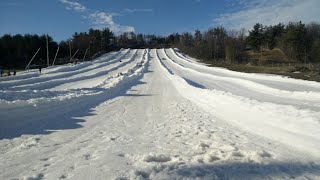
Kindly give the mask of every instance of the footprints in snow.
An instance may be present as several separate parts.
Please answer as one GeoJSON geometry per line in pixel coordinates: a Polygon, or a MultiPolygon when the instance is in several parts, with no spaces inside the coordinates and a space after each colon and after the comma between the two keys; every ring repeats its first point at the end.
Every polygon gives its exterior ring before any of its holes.
{"type": "Polygon", "coordinates": [[[187,151],[182,153],[187,153],[188,149],[194,149],[189,152],[197,152],[194,154],[196,162],[203,163],[213,163],[227,161],[259,162],[266,159],[271,159],[273,158],[272,154],[262,150],[253,151],[245,145],[249,141],[246,135],[241,134],[241,132],[233,131],[223,126],[219,127],[215,120],[208,114],[204,113],[187,100],[187,102],[178,102],[170,106],[171,112],[169,115],[171,123],[174,121],[176,125],[172,126],[167,126],[171,132],[166,134],[166,137],[171,140],[168,144],[177,145],[184,145],[186,150],[187,151]]]}
{"type": "Polygon", "coordinates": [[[65,170],[63,174],[59,177],[59,179],[63,179],[70,178],[73,176],[73,173],[76,168],[75,166],[71,166],[65,170]]]}
{"type": "MultiPolygon", "coordinates": [[[[72,151],[72,155],[69,157],[65,157],[64,154],[59,154],[52,156],[44,156],[40,157],[38,163],[35,164],[32,170],[33,175],[24,176],[28,179],[39,179],[51,177],[56,175],[55,179],[67,179],[73,177],[76,172],[81,168],[94,164],[94,161],[102,157],[106,153],[105,144],[113,143],[119,140],[123,139],[120,135],[111,133],[104,132],[98,133],[100,132],[94,134],[97,135],[95,139],[90,138],[82,139],[74,144],[74,148],[69,150],[72,151]],[[54,174],[49,174],[47,173],[53,170],[56,171],[54,174]],[[62,164],[62,162],[67,162],[67,164],[62,164]],[[60,161],[65,158],[67,160],[60,161]]],[[[41,145],[40,141],[40,137],[36,136],[26,138],[15,148],[27,150],[33,148],[38,148],[42,147],[47,148],[52,148],[60,144],[41,145]]]]}

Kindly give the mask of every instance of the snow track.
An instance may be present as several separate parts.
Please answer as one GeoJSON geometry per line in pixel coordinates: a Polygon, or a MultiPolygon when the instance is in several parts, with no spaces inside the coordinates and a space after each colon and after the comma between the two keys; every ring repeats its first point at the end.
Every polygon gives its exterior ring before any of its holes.
{"type": "Polygon", "coordinates": [[[233,78],[214,75],[193,70],[193,69],[185,67],[176,63],[176,61],[171,59],[164,51],[160,51],[160,58],[165,58],[169,60],[164,61],[170,69],[170,73],[176,73],[177,75],[186,79],[190,82],[197,82],[198,85],[205,88],[210,89],[220,90],[225,92],[229,92],[233,94],[264,102],[268,102],[280,104],[296,106],[298,108],[306,108],[314,110],[318,110],[320,106],[319,102],[320,98],[320,91],[310,92],[302,92],[281,90],[273,88],[247,80],[242,79],[238,78],[233,78]]]}
{"type": "Polygon", "coordinates": [[[23,72],[14,77],[2,78],[0,84],[0,179],[196,179],[320,179],[320,83],[305,81],[278,76],[240,73],[220,68],[207,67],[173,49],[121,49],[120,51],[108,53],[93,61],[46,68],[41,75],[37,71],[23,72]]]}
{"type": "Polygon", "coordinates": [[[264,75],[251,73],[245,73],[227,70],[227,69],[212,67],[203,66],[197,62],[187,58],[172,49],[171,49],[164,50],[173,57],[176,56],[179,63],[184,66],[189,67],[198,71],[219,76],[237,78],[251,80],[251,81],[259,83],[282,90],[297,91],[320,91],[320,87],[319,83],[315,82],[306,81],[284,77],[276,75],[264,75]]]}

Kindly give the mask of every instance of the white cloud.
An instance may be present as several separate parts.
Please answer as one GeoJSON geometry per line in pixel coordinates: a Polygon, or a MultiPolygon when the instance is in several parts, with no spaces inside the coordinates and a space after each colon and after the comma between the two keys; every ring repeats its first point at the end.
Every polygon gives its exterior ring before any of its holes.
{"type": "Polygon", "coordinates": [[[130,9],[126,8],[125,10],[124,8],[124,12],[130,13],[141,12],[153,12],[153,9],[130,9]]]}
{"type": "Polygon", "coordinates": [[[95,11],[97,12],[92,13],[87,17],[92,20],[93,26],[94,24],[93,28],[101,29],[106,27],[110,29],[112,31],[116,33],[129,32],[133,32],[135,31],[134,27],[130,26],[123,26],[118,24],[113,21],[113,14],[109,14],[104,12],[95,11]]]}
{"type": "Polygon", "coordinates": [[[81,4],[80,3],[68,0],[58,0],[61,2],[65,4],[66,5],[66,9],[69,10],[73,10],[77,12],[84,12],[86,9],[86,7],[81,4]]]}
{"type": "Polygon", "coordinates": [[[221,25],[230,28],[240,29],[241,28],[251,29],[255,23],[261,23],[265,25],[272,25],[280,23],[278,22],[286,23],[290,21],[301,21],[307,23],[313,21],[320,21],[320,15],[319,17],[320,7],[320,0],[238,0],[236,5],[243,8],[235,12],[222,14],[217,18],[213,20],[216,25],[221,25]]]}
{"type": "MultiPolygon", "coordinates": [[[[89,20],[93,28],[97,29],[108,28],[115,33],[131,32],[135,31],[134,27],[130,26],[125,26],[118,24],[114,22],[113,17],[120,14],[114,13],[109,13],[91,10],[86,8],[85,6],[77,2],[70,0],[58,0],[61,2],[66,5],[66,9],[71,10],[73,10],[77,12],[86,13],[82,15],[82,18],[85,19],[89,20]]],[[[133,9],[135,10],[130,10],[134,12],[143,10],[144,11],[150,11],[147,9],[133,9]]]]}

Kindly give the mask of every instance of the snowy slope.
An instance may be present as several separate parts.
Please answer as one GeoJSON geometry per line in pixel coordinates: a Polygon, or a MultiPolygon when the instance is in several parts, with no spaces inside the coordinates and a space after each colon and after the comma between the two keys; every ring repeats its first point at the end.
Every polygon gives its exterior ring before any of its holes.
{"type": "Polygon", "coordinates": [[[320,83],[305,81],[278,76],[240,73],[220,68],[208,67],[174,49],[123,49],[118,52],[111,52],[93,61],[46,68],[41,75],[37,71],[23,72],[14,77],[0,79],[0,179],[158,179],[293,179],[320,179],[320,83]]]}

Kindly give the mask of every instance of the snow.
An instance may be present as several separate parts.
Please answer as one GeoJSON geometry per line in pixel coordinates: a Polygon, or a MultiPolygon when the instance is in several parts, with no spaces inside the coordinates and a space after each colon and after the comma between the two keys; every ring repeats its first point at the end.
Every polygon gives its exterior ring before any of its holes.
{"type": "Polygon", "coordinates": [[[250,74],[231,71],[223,68],[208,67],[197,60],[184,55],[177,49],[122,49],[117,52],[111,52],[92,61],[44,68],[41,75],[35,70],[0,79],[0,179],[197,179],[320,179],[320,83],[273,75],[250,74]]]}

